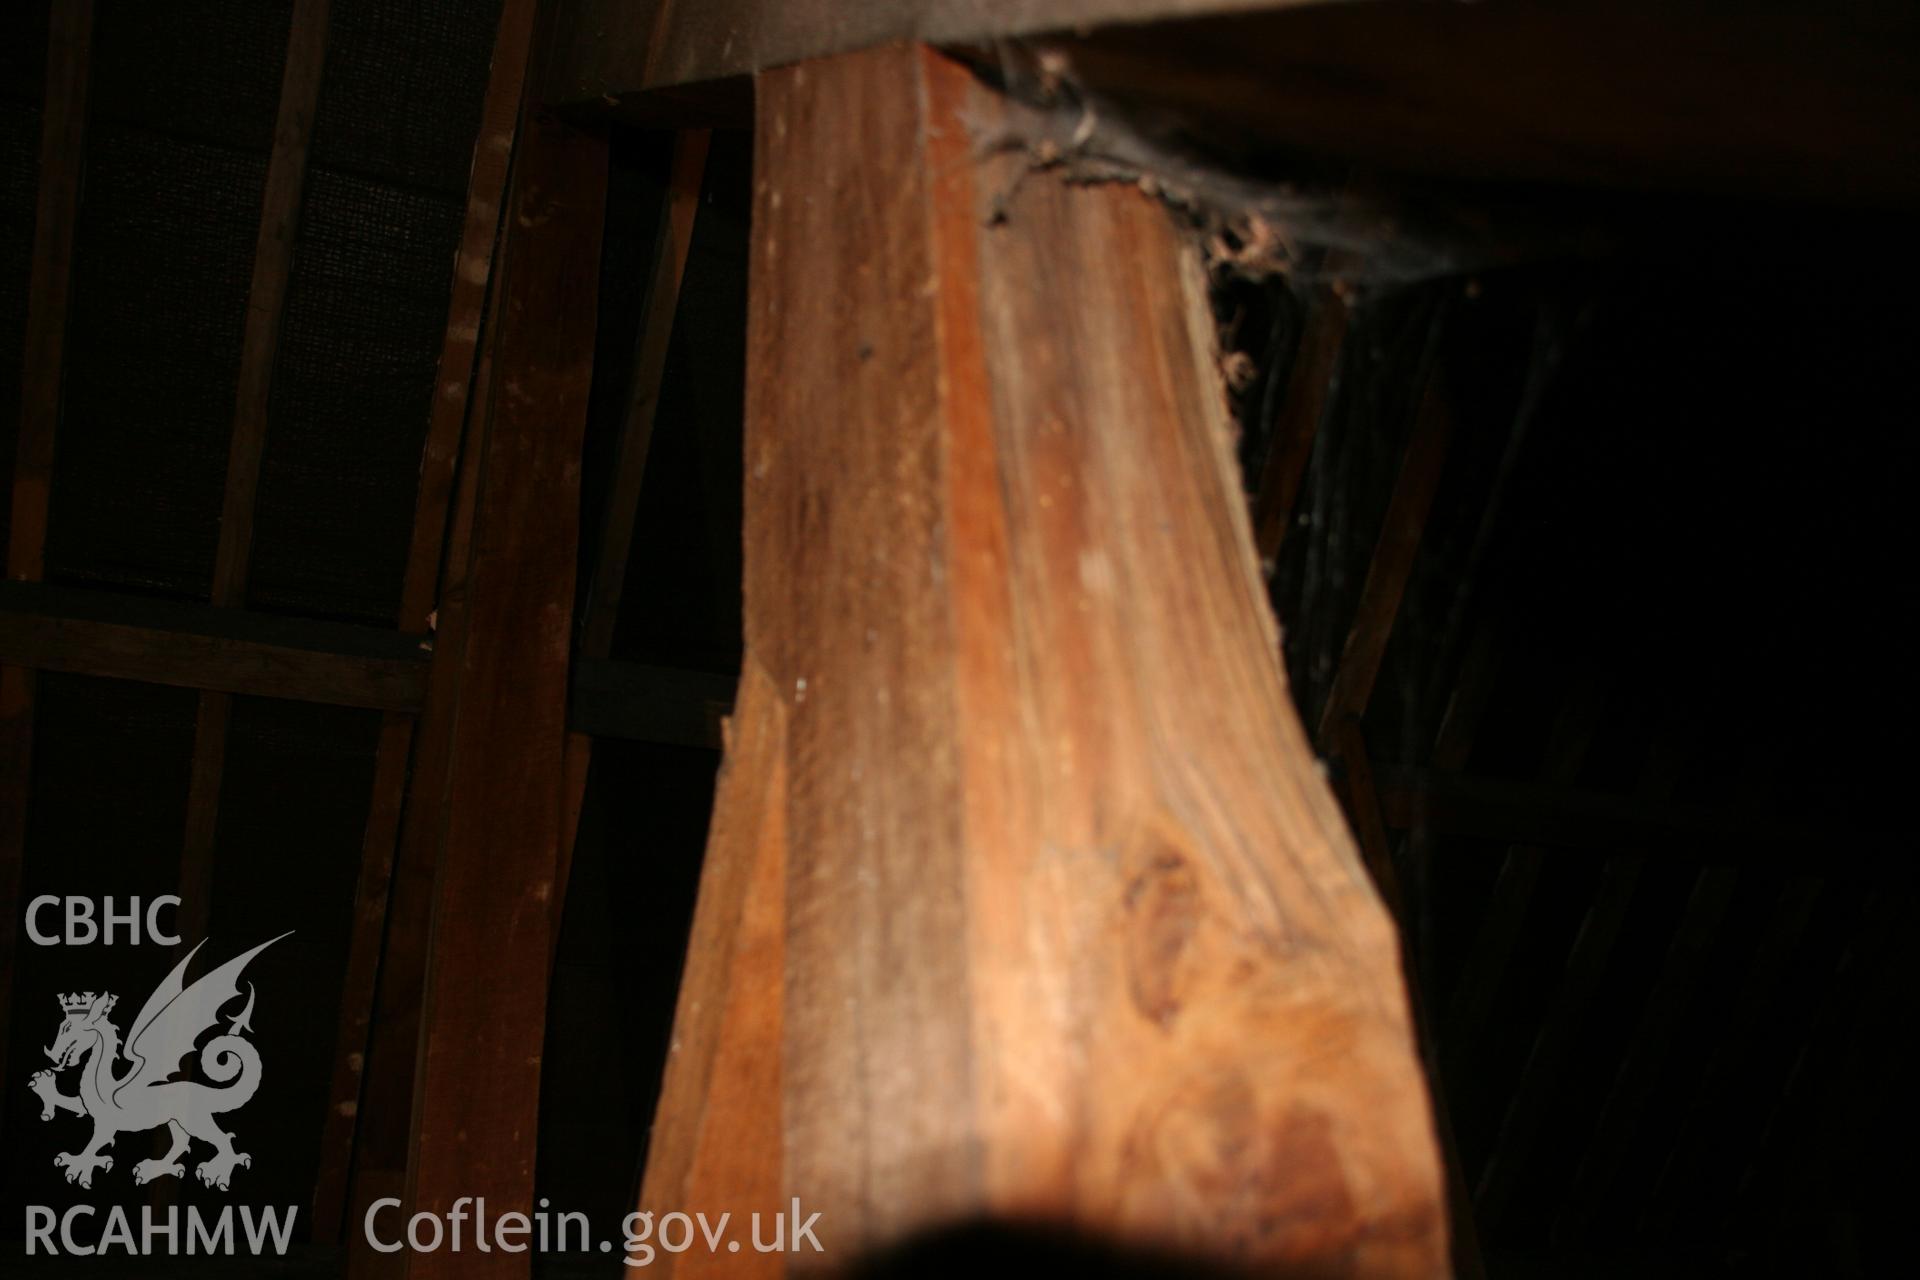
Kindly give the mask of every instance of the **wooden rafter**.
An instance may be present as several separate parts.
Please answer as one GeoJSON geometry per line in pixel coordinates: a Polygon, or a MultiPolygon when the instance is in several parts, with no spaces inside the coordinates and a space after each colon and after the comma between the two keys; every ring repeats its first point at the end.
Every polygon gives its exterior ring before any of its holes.
{"type": "MultiPolygon", "coordinates": [[[[269,158],[249,291],[210,600],[215,609],[243,608],[259,481],[268,430],[269,401],[304,190],[308,156],[328,41],[328,0],[297,0],[291,17],[272,147],[269,158]]],[[[208,689],[198,701],[180,875],[182,947],[198,946],[210,915],[214,849],[232,694],[208,689]]]]}
{"type": "MultiPolygon", "coordinates": [[[[579,466],[591,377],[608,159],[605,138],[573,129],[540,110],[524,111],[502,253],[499,324],[490,340],[492,371],[468,569],[467,634],[459,668],[458,712],[450,745],[431,913],[432,946],[425,975],[404,1201],[418,1211],[443,1214],[466,1195],[522,1207],[532,1205],[541,1058],[528,1050],[544,1038],[555,886],[562,837],[566,691],[578,540],[579,466]]],[[[528,1258],[496,1252],[489,1258],[443,1252],[406,1255],[408,1277],[525,1276],[528,1258]]]]}
{"type": "Polygon", "coordinates": [[[140,681],[203,690],[397,711],[417,710],[424,694],[427,659],[423,638],[370,627],[293,619],[86,590],[17,583],[0,587],[0,661],[36,669],[140,681]]]}
{"type": "MultiPolygon", "coordinates": [[[[14,582],[35,582],[42,576],[68,317],[74,241],[80,201],[94,10],[93,0],[54,2],[49,33],[34,238],[28,290],[22,398],[12,484],[6,577],[14,582]]],[[[15,902],[23,870],[33,751],[35,679],[31,668],[0,661],[0,897],[15,902]]],[[[9,908],[0,919],[0,1061],[5,1058],[19,913],[9,908]]]]}
{"type": "MultiPolygon", "coordinates": [[[[386,832],[369,822],[366,849],[380,860],[362,862],[362,910],[356,912],[349,973],[373,981],[366,967],[377,957],[379,986],[355,988],[369,1004],[343,1003],[334,1077],[340,1100],[329,1113],[319,1195],[315,1211],[330,1210],[327,1225],[344,1216],[343,1198],[350,1195],[356,1218],[374,1198],[402,1193],[411,1131],[421,1001],[430,940],[433,884],[441,849],[440,829],[446,794],[466,641],[470,575],[486,405],[491,402],[492,358],[484,350],[476,370],[473,400],[476,410],[463,451],[472,464],[461,468],[450,511],[445,574],[441,577],[435,650],[425,706],[395,753],[403,757],[411,744],[410,768],[392,783],[393,803],[401,808],[391,846],[371,844],[386,832]],[[374,919],[373,903],[386,905],[382,919],[374,919]],[[365,1045],[363,1059],[354,1061],[353,1045],[365,1045]],[[359,1025],[346,1025],[358,1013],[359,1025]],[[362,1110],[369,1123],[357,1123],[362,1110]]],[[[402,1260],[368,1251],[361,1234],[348,1232],[350,1275],[398,1275],[402,1260]]],[[[488,315],[490,329],[498,320],[498,293],[488,315]]]]}
{"type": "MultiPolygon", "coordinates": [[[[593,572],[585,603],[579,657],[589,661],[606,660],[611,654],[659,397],[704,178],[710,130],[686,128],[676,136],[631,375],[626,413],[622,421],[611,481],[600,524],[593,572]]],[[[568,872],[591,760],[591,737],[577,731],[569,736],[566,765],[566,830],[555,900],[555,911],[563,910],[568,872]]]]}
{"type": "MultiPolygon", "coordinates": [[[[358,1172],[371,1169],[371,1184],[390,1189],[402,1177],[412,1093],[414,1032],[425,963],[424,934],[432,854],[422,846],[411,861],[405,855],[403,805],[416,746],[414,719],[390,714],[382,724],[355,903],[314,1202],[315,1238],[339,1239],[358,1172]],[[356,1154],[364,1112],[384,1120],[365,1150],[356,1154]],[[370,1083],[367,1071],[377,1052],[381,1077],[370,1083]],[[381,950],[390,932],[396,941],[384,965],[381,950]]],[[[433,629],[444,590],[443,558],[451,575],[464,576],[464,558],[446,557],[463,436],[470,436],[469,413],[478,381],[476,364],[497,262],[502,210],[522,106],[535,20],[537,0],[506,0],[502,5],[474,148],[462,225],[424,444],[398,618],[402,631],[433,629]]],[[[448,648],[448,630],[436,629],[436,649],[448,648]]],[[[432,786],[415,762],[423,790],[432,786]]]]}
{"type": "Polygon", "coordinates": [[[1413,430],[1369,566],[1356,611],[1319,719],[1316,741],[1327,747],[1337,727],[1349,717],[1363,718],[1413,569],[1442,473],[1453,426],[1453,414],[1443,382],[1443,370],[1432,370],[1417,410],[1413,430]]]}
{"type": "Polygon", "coordinates": [[[1290,524],[1318,433],[1337,385],[1339,364],[1349,320],[1349,304],[1337,291],[1330,289],[1314,301],[1298,345],[1280,407],[1273,426],[1273,440],[1258,481],[1253,502],[1255,547],[1263,565],[1271,571],[1290,524]]]}

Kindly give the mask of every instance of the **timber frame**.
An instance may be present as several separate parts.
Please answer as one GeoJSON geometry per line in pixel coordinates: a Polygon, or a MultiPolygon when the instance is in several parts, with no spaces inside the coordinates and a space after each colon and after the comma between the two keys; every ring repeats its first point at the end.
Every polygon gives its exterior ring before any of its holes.
{"type": "MultiPolygon", "coordinates": [[[[327,34],[328,0],[297,3],[258,235],[211,599],[189,606],[41,583],[88,84],[92,0],[54,6],[7,580],[0,588],[0,888],[20,882],[37,671],[79,672],[199,691],[181,884],[208,882],[233,694],[377,709],[383,717],[313,1210],[318,1236],[349,1241],[354,1276],[527,1275],[526,1257],[375,1256],[349,1226],[380,1195],[442,1210],[461,1194],[530,1202],[547,970],[595,736],[727,748],[641,1206],[818,1207],[861,1253],[974,1219],[1027,1221],[1229,1261],[1352,1268],[1382,1277],[1478,1273],[1466,1199],[1498,1218],[1543,1105],[1526,1085],[1506,1122],[1518,1145],[1467,1188],[1424,1082],[1440,1040],[1470,1040],[1490,1014],[1469,993],[1443,1009],[1413,1008],[1401,967],[1395,849],[1418,824],[1493,839],[1507,850],[1470,972],[1500,972],[1541,860],[1732,833],[1759,859],[1789,859],[1798,834],[1678,803],[1658,768],[1626,802],[1575,787],[1605,691],[1571,691],[1536,784],[1487,783],[1463,773],[1503,637],[1476,633],[1422,771],[1377,769],[1361,727],[1446,464],[1453,419],[1438,376],[1425,389],[1337,671],[1310,733],[1289,701],[1261,581],[1286,539],[1347,332],[1342,298],[1318,299],[1249,512],[1243,510],[1194,255],[1164,208],[1130,185],[1081,186],[975,150],[972,132],[1006,107],[987,81],[1007,38],[1071,60],[1085,95],[1223,125],[1243,155],[1277,143],[1395,163],[1422,131],[1419,159],[1453,175],[1751,189],[1755,170],[1713,159],[1765,147],[1764,193],[1913,200],[1920,156],[1870,118],[1875,96],[1912,69],[1889,46],[1777,16],[1750,53],[1673,80],[1671,110],[1699,127],[1651,149],[1606,84],[1577,76],[1531,146],[1506,146],[1486,123],[1554,97],[1529,80],[1434,110],[1446,87],[1368,58],[1368,22],[1421,23],[1478,66],[1549,30],[1562,74],[1590,57],[1589,33],[1632,43],[1594,4],[1549,29],[1512,7],[1202,0],[1031,0],[1006,6],[852,4],[834,25],[812,4],[504,0],[485,97],[398,615],[389,629],[251,614],[244,596],[269,390],[327,34]],[[610,656],[650,436],[712,129],[752,125],[756,139],[747,429],[747,656],[739,682],[610,656]],[[578,528],[579,461],[593,338],[609,118],[679,130],[611,498],[599,528],[578,528]],[[1346,91],[1281,90],[1242,40],[1378,85],[1412,75],[1418,93],[1345,117],[1346,91]],[[1857,74],[1831,98],[1792,72],[1809,37],[1857,74]],[[573,581],[581,538],[599,548],[590,582],[573,581]],[[587,601],[579,646],[567,631],[577,587],[587,601]]],[[[1613,857],[1539,1060],[1551,1069],[1623,919],[1640,863],[1613,857]]],[[[1676,965],[1607,1112],[1634,1115],[1694,973],[1676,965]]],[[[1701,874],[1683,929],[1710,932],[1732,890],[1720,867],[1701,874]]],[[[17,941],[0,923],[0,1029],[17,941]]],[[[1581,1173],[1595,1179],[1622,1155],[1603,1135],[1581,1173]]]]}

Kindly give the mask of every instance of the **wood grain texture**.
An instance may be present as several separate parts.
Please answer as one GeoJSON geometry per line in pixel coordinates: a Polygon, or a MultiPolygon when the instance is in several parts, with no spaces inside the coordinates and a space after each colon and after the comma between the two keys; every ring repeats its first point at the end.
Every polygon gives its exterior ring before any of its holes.
{"type": "MultiPolygon", "coordinates": [[[[422,1011],[406,1201],[411,1209],[442,1214],[461,1196],[486,1196],[489,1203],[530,1213],[553,912],[551,904],[561,836],[566,690],[578,538],[579,465],[591,373],[607,163],[605,139],[571,129],[538,110],[526,112],[516,155],[484,447],[480,462],[457,712],[450,748],[422,1011]]],[[[528,1254],[419,1253],[406,1255],[408,1277],[526,1276],[528,1254]]]]}
{"type": "MultiPolygon", "coordinates": [[[[658,1216],[697,1205],[712,1217],[727,1211],[737,1221],[781,1211],[781,1061],[785,907],[787,754],[785,698],[760,666],[750,665],[743,675],[737,713],[728,720],[726,747],[663,1084],[648,1148],[639,1207],[658,1216]]],[[[776,1277],[784,1272],[784,1259],[773,1254],[711,1255],[696,1253],[656,1255],[650,1265],[670,1276],[776,1277]]]]}
{"type": "Polygon", "coordinates": [[[425,442],[399,616],[401,629],[423,629],[434,607],[462,434],[466,423],[489,288],[496,262],[496,245],[533,43],[537,0],[503,0],[475,146],[462,228],[425,442]]]}
{"type": "Polygon", "coordinates": [[[801,1271],[969,1218],[1050,1222],[1104,1237],[1247,1261],[1379,1276],[1443,1275],[1447,1243],[1439,1164],[1399,970],[1398,942],[1318,770],[1285,688],[1235,467],[1200,264],[1160,207],[1131,186],[1077,186],[976,157],[970,127],[990,128],[1002,106],[957,65],[925,49],[897,46],[767,74],[759,85],[747,409],[746,633],[749,670],[761,671],[786,704],[784,1029],[781,1074],[784,1187],[832,1232],[829,1256],[791,1260],[801,1271]]]}

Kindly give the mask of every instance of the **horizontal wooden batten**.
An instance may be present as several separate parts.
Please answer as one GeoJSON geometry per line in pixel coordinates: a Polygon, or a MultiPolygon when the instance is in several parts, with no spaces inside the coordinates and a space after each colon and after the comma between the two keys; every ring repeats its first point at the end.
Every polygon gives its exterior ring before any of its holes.
{"type": "Polygon", "coordinates": [[[430,639],[371,627],[293,619],[201,605],[152,600],[118,594],[29,583],[0,584],[0,660],[42,670],[118,678],[190,688],[386,710],[415,710],[423,700],[430,639]]]}
{"type": "MultiPolygon", "coordinates": [[[[298,619],[85,589],[0,582],[0,661],[34,669],[294,700],[412,713],[422,707],[432,638],[371,627],[298,619]]],[[[577,662],[569,699],[569,725],[574,731],[597,736],[697,747],[718,747],[721,721],[732,708],[735,676],[607,659],[577,662]]]]}
{"type": "Polygon", "coordinates": [[[717,748],[721,743],[721,722],[731,711],[737,680],[732,676],[604,659],[588,659],[575,662],[570,699],[569,722],[571,730],[594,737],[642,740],[672,745],[717,748]]]}

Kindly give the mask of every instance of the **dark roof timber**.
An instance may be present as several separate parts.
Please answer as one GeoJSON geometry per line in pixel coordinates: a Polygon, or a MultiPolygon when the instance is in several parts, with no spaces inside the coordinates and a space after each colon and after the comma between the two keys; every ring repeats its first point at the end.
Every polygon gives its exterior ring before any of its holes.
{"type": "Polygon", "coordinates": [[[612,107],[635,121],[743,124],[753,71],[895,40],[924,40],[986,59],[995,40],[1029,37],[1063,53],[1081,87],[1203,137],[1233,158],[1262,158],[1278,151],[1334,156],[1407,173],[1908,206],[1920,196],[1920,16],[1902,7],[1781,0],[1736,7],[1626,0],[1583,0],[1556,6],[1500,0],[946,0],[566,0],[547,94],[553,101],[612,107]]]}
{"type": "MultiPolygon", "coordinates": [[[[738,91],[755,71],[898,41],[963,44],[1208,13],[1276,8],[1276,0],[559,0],[554,58],[549,67],[549,99],[574,103],[657,95],[668,101],[710,105],[718,100],[700,93],[734,80],[738,91]]],[[[745,95],[731,101],[739,123],[746,123],[745,95]]],[[[1324,3],[1328,0],[1280,0],[1281,4],[1324,3]]]]}

